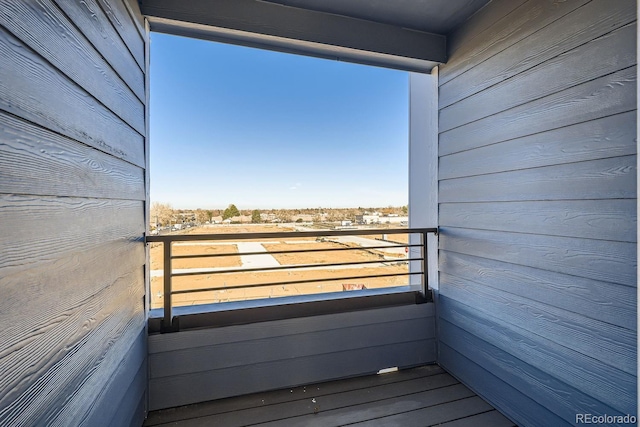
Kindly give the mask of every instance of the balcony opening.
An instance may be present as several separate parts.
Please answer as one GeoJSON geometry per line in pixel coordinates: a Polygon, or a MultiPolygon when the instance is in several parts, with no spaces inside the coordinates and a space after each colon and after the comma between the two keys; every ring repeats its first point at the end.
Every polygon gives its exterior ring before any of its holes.
{"type": "Polygon", "coordinates": [[[410,242],[408,223],[409,72],[386,69],[161,34],[151,33],[151,84],[150,212],[151,258],[151,308],[166,307],[166,292],[172,292],[172,306],[186,306],[322,294],[356,294],[397,287],[410,288],[410,275],[421,275],[424,256],[419,250],[424,236],[417,230],[410,242]],[[171,276],[171,288],[166,288],[166,276],[171,276]]]}

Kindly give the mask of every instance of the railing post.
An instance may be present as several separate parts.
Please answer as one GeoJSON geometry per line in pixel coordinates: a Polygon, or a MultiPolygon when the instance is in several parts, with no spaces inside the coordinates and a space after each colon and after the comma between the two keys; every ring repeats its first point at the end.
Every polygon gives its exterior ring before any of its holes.
{"type": "Polygon", "coordinates": [[[173,328],[172,321],[172,276],[171,253],[172,242],[170,240],[163,242],[164,250],[164,268],[163,266],[164,274],[164,317],[162,322],[163,326],[163,330],[169,331],[173,328]]]}
{"type": "Polygon", "coordinates": [[[429,291],[428,280],[428,231],[423,231],[422,234],[423,253],[422,262],[423,284],[422,289],[422,293],[425,297],[429,291]]]}

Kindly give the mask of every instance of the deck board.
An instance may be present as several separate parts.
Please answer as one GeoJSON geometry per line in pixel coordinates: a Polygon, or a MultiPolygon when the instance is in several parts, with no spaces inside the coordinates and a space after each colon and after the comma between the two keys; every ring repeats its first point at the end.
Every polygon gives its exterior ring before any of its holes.
{"type": "Polygon", "coordinates": [[[143,426],[162,426],[195,427],[212,425],[229,427],[254,425],[267,426],[336,426],[345,425],[380,426],[424,426],[445,424],[450,426],[483,425],[514,426],[511,422],[437,365],[431,365],[380,375],[366,376],[230,398],[152,412],[143,426]]]}

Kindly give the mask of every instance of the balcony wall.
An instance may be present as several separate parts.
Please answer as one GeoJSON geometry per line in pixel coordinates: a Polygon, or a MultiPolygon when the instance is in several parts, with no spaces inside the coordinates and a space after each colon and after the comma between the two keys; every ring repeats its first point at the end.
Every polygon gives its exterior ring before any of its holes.
{"type": "Polygon", "coordinates": [[[436,350],[434,303],[392,306],[348,312],[308,316],[238,325],[180,331],[176,333],[150,335],[149,340],[149,378],[150,410],[166,408],[234,396],[303,385],[323,381],[374,373],[381,369],[392,367],[411,367],[435,362],[436,350]]]}
{"type": "Polygon", "coordinates": [[[440,289],[438,302],[439,363],[520,425],[574,425],[577,413],[637,415],[636,398],[637,366],[636,327],[636,2],[621,0],[524,1],[495,0],[449,37],[450,59],[439,71],[439,163],[440,289]]]}
{"type": "Polygon", "coordinates": [[[145,114],[145,33],[135,1],[107,0],[68,1],[64,0],[19,1],[1,0],[0,5],[0,233],[0,383],[0,426],[81,425],[140,425],[144,416],[147,379],[144,286],[145,114]]]}

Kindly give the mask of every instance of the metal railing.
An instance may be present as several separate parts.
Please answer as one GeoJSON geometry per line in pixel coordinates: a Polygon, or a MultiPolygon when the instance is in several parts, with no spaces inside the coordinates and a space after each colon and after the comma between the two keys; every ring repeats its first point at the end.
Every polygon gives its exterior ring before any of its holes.
{"type": "Polygon", "coordinates": [[[328,282],[399,276],[419,276],[422,294],[428,290],[427,261],[427,235],[438,231],[434,228],[395,228],[393,229],[364,229],[299,231],[242,233],[158,235],[145,237],[147,243],[163,243],[163,296],[164,316],[162,322],[164,330],[172,330],[173,318],[173,295],[237,289],[291,285],[321,282],[328,282]],[[318,278],[301,280],[281,281],[226,286],[214,286],[203,288],[173,290],[172,279],[176,277],[204,275],[307,269],[321,267],[335,267],[379,265],[392,261],[410,264],[409,271],[381,274],[318,278]],[[189,271],[174,271],[172,265],[174,260],[206,258],[248,256],[257,255],[294,254],[320,252],[387,250],[393,248],[405,248],[406,257],[387,260],[373,260],[345,262],[271,266],[251,268],[200,268],[189,271]],[[387,239],[381,244],[288,250],[236,252],[227,252],[210,254],[202,253],[190,255],[174,255],[172,248],[175,242],[209,241],[214,242],[224,241],[228,242],[261,241],[272,239],[314,238],[318,241],[337,242],[331,239],[347,236],[396,235],[401,234],[417,237],[408,239],[408,244],[387,239]],[[411,248],[418,248],[419,256],[413,256],[411,248]]]}

